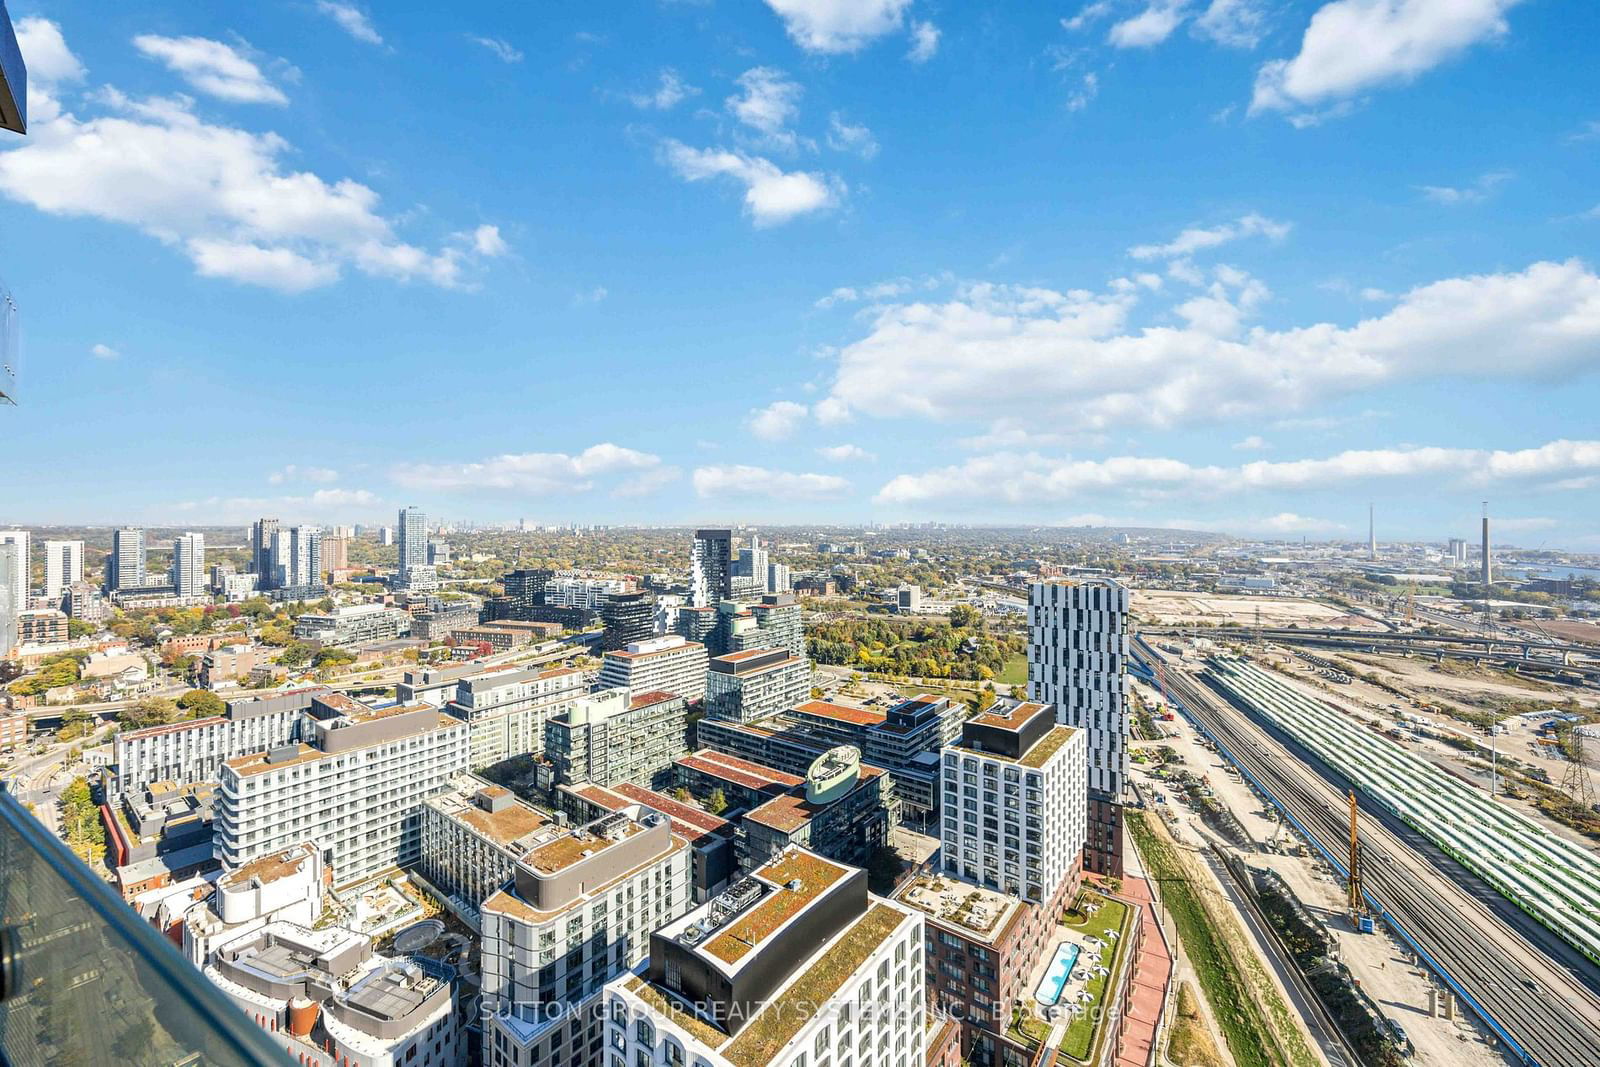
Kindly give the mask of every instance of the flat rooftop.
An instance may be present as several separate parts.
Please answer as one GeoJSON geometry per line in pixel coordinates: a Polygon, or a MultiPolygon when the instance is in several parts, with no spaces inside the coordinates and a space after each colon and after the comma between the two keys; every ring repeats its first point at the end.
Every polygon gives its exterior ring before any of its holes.
{"type": "Polygon", "coordinates": [[[262,887],[299,871],[303,865],[315,858],[315,845],[303,844],[281,852],[276,852],[259,857],[224,873],[218,880],[219,885],[226,888],[254,883],[262,887]]]}
{"type": "Polygon", "coordinates": [[[895,892],[893,900],[922,912],[931,919],[954,929],[964,936],[991,944],[998,943],[1027,906],[1019,898],[988,889],[968,881],[942,874],[917,876],[906,881],[895,892]]]}
{"type": "Polygon", "coordinates": [[[811,700],[794,707],[791,711],[832,720],[850,725],[872,727],[884,724],[886,720],[885,713],[869,709],[840,704],[822,700],[811,700]]]}
{"type": "Polygon", "coordinates": [[[768,937],[845,875],[846,868],[810,853],[795,851],[786,854],[752,873],[757,878],[776,887],[758,903],[714,935],[704,946],[704,951],[725,963],[734,964],[758,947],[768,937]]]}
{"type": "Polygon", "coordinates": [[[542,874],[554,873],[603,851],[639,832],[642,826],[625,816],[613,837],[592,833],[588,827],[576,828],[559,837],[536,846],[521,860],[525,865],[542,874]]]}
{"type": "Polygon", "coordinates": [[[1040,713],[1053,713],[1052,705],[1035,702],[1023,702],[1001,711],[987,711],[974,717],[971,721],[981,725],[993,728],[1016,731],[1040,713]]]}
{"type": "Polygon", "coordinates": [[[515,852],[524,839],[549,824],[551,820],[543,813],[517,799],[503,786],[483,784],[477,779],[470,778],[454,783],[449,791],[430,797],[426,802],[436,810],[466,826],[506,850],[515,852]],[[493,800],[510,799],[497,811],[489,811],[478,805],[475,799],[480,793],[493,800]]]}
{"type": "Polygon", "coordinates": [[[709,749],[702,749],[692,754],[679,758],[676,763],[748,788],[759,790],[776,788],[790,789],[803,784],[804,778],[767,766],[709,749]]]}
{"type": "Polygon", "coordinates": [[[851,795],[865,783],[876,779],[885,772],[880,768],[863,765],[860,769],[860,778],[850,791],[831,803],[819,804],[811,802],[801,790],[773,798],[750,811],[743,818],[785,833],[791,833],[812,820],[820,813],[851,795]]]}

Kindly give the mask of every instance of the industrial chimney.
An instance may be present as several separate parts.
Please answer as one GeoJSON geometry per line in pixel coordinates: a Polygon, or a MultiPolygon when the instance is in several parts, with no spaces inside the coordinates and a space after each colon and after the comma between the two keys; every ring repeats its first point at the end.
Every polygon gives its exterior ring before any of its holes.
{"type": "Polygon", "coordinates": [[[1487,501],[1483,501],[1482,530],[1482,572],[1481,579],[1487,596],[1492,583],[1491,544],[1490,539],[1490,522],[1487,509],[1487,501]]]}

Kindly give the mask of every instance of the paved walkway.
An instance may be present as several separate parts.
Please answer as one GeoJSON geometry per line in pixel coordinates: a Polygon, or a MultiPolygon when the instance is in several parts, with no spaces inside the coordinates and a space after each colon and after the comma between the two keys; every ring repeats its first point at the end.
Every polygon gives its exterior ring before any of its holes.
{"type": "Polygon", "coordinates": [[[1121,896],[1139,904],[1143,936],[1131,979],[1130,996],[1117,1051],[1117,1067],[1144,1067],[1156,1061],[1156,1043],[1166,999],[1166,991],[1173,972],[1173,958],[1160,926],[1152,891],[1129,835],[1124,858],[1124,874],[1121,896]]]}

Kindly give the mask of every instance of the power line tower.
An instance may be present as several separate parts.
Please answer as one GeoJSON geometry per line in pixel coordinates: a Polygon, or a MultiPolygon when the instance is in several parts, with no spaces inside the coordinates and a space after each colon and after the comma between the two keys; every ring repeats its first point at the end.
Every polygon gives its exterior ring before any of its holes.
{"type": "Polygon", "coordinates": [[[1594,791],[1584,759],[1584,735],[1580,728],[1575,728],[1570,732],[1567,747],[1568,762],[1563,774],[1561,785],[1562,789],[1573,801],[1586,807],[1591,806],[1595,800],[1594,791]]]}

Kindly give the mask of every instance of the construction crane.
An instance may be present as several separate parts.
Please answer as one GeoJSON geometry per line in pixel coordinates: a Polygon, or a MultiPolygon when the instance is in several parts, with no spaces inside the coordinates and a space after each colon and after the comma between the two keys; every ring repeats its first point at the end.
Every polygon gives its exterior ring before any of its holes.
{"type": "Polygon", "coordinates": [[[1369,933],[1374,931],[1373,919],[1366,912],[1360,871],[1361,867],[1358,821],[1358,804],[1355,792],[1352,788],[1348,793],[1349,809],[1349,848],[1347,860],[1348,872],[1347,888],[1349,913],[1353,927],[1359,932],[1369,933]]]}

